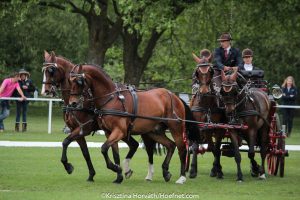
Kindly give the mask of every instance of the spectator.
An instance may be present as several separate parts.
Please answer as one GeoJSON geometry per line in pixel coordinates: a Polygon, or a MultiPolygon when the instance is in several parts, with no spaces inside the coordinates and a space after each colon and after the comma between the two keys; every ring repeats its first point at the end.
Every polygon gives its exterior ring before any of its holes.
{"type": "MultiPolygon", "coordinates": [[[[283,105],[295,105],[297,93],[297,90],[294,79],[292,76],[288,76],[284,81],[282,85],[282,89],[283,93],[282,102],[283,105]]],[[[288,138],[291,134],[293,126],[294,110],[293,108],[283,108],[283,125],[286,125],[287,134],[288,138]]]]}
{"type": "MultiPolygon", "coordinates": [[[[20,79],[19,73],[15,72],[8,78],[4,79],[1,85],[0,90],[0,97],[11,97],[16,88],[21,97],[21,101],[26,99],[18,83],[19,77],[20,79]]],[[[8,117],[10,113],[9,108],[9,101],[7,100],[0,100],[1,104],[0,121],[0,132],[3,132],[4,130],[4,125],[3,120],[8,117]]]]}
{"type": "MultiPolygon", "coordinates": [[[[26,132],[27,130],[27,115],[28,101],[16,101],[16,114],[15,131],[18,132],[20,131],[20,119],[22,113],[22,132],[26,132]]],[[[32,82],[29,78],[31,74],[24,69],[19,70],[20,80],[18,81],[21,89],[22,89],[24,96],[33,98],[33,93],[35,90],[35,88],[32,82]]],[[[20,96],[16,90],[15,91],[14,96],[16,97],[20,97],[20,96]]]]}
{"type": "Polygon", "coordinates": [[[231,46],[231,41],[232,39],[230,34],[228,33],[223,33],[218,40],[220,43],[220,47],[214,50],[214,64],[218,69],[222,70],[227,71],[231,69],[231,67],[235,67],[242,68],[242,60],[240,50],[231,46]]]}

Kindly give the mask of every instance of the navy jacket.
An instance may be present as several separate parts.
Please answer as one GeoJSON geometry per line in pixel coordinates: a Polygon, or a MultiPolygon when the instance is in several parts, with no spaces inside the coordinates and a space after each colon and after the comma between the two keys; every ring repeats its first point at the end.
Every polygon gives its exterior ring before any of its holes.
{"type": "Polygon", "coordinates": [[[297,88],[293,87],[291,87],[289,91],[288,91],[287,87],[286,87],[282,88],[282,90],[284,95],[282,97],[282,104],[285,105],[295,105],[296,100],[297,96],[297,88]]]}
{"type": "Polygon", "coordinates": [[[231,47],[228,56],[226,60],[225,57],[224,48],[220,47],[214,50],[214,67],[215,65],[218,69],[223,70],[224,68],[224,66],[235,67],[233,66],[238,66],[240,70],[243,66],[243,63],[240,51],[239,50],[239,49],[231,47]]]}
{"type": "MultiPolygon", "coordinates": [[[[21,89],[22,89],[22,90],[24,94],[24,96],[29,97],[33,97],[33,92],[35,91],[35,87],[30,79],[29,79],[22,81],[20,80],[18,81],[21,89]],[[23,89],[23,85],[25,85],[29,88],[27,89],[23,89]]],[[[14,97],[20,97],[19,93],[15,90],[13,94],[14,97]]]]}

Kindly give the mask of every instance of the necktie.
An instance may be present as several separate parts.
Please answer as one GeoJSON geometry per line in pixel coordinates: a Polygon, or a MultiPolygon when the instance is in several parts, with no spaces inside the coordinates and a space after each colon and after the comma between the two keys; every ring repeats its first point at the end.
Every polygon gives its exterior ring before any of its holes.
{"type": "Polygon", "coordinates": [[[227,49],[224,49],[224,54],[225,52],[224,56],[225,54],[225,59],[227,59],[228,55],[227,49]]]}

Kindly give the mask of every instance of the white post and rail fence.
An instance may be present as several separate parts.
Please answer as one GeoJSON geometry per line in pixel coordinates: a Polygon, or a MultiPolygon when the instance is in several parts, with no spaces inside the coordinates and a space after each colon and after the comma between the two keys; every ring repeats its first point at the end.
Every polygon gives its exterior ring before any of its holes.
{"type": "MultiPolygon", "coordinates": [[[[46,98],[27,98],[27,101],[41,101],[48,102],[48,134],[51,134],[52,130],[52,110],[53,102],[62,102],[62,99],[46,98]]],[[[290,106],[292,105],[278,105],[275,107],[280,108],[289,108],[300,109],[300,106],[298,105],[290,106]]],[[[1,97],[0,100],[20,100],[20,98],[14,97],[1,97]]],[[[187,97],[183,95],[178,95],[181,97],[185,97],[182,99],[186,100],[187,97]]]]}
{"type": "MultiPolygon", "coordinates": [[[[41,101],[48,102],[48,130],[48,134],[51,134],[52,130],[52,110],[53,102],[62,102],[62,99],[46,98],[27,98],[27,101],[41,101]]],[[[20,100],[20,98],[14,97],[1,97],[0,100],[20,100]]]]}

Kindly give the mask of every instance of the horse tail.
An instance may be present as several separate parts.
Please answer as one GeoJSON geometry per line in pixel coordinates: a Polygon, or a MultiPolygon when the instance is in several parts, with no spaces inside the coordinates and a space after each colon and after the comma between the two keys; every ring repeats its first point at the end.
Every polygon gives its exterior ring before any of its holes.
{"type": "Polygon", "coordinates": [[[191,141],[199,143],[202,143],[202,140],[201,133],[199,129],[198,124],[197,124],[195,119],[190,108],[186,103],[185,101],[180,98],[184,106],[185,110],[186,121],[187,120],[189,120],[185,122],[186,131],[187,135],[187,138],[191,141]],[[190,121],[194,121],[196,122],[192,122],[190,121]]]}

